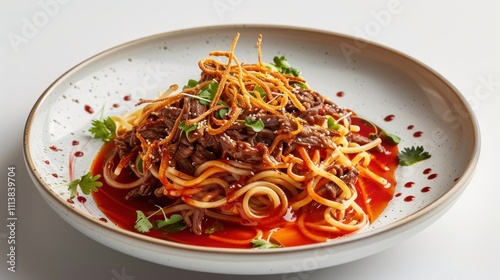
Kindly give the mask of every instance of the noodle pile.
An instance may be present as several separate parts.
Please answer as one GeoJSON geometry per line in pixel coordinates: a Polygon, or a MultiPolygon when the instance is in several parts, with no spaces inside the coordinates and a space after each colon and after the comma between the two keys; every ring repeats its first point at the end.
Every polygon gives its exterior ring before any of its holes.
{"type": "MultiPolygon", "coordinates": [[[[240,34],[235,37],[229,52],[215,51],[210,53],[210,57],[199,61],[200,79],[192,86],[179,90],[175,84],[157,99],[140,101],[138,105],[145,104],[143,108],[123,116],[113,118],[118,128],[118,135],[115,141],[116,148],[105,164],[103,177],[110,186],[130,190],[128,199],[143,196],[169,197],[172,204],[162,206],[165,214],[181,213],[187,225],[194,234],[203,234],[203,220],[207,217],[220,221],[258,228],[277,228],[296,223],[303,235],[316,242],[326,242],[330,233],[353,233],[365,227],[369,222],[368,214],[355,202],[358,195],[354,186],[359,176],[378,182],[383,188],[388,181],[369,170],[370,150],[380,146],[380,138],[358,141],[354,135],[360,128],[351,124],[352,112],[338,106],[308,87],[303,77],[281,73],[268,64],[262,62],[261,37],[257,41],[258,60],[256,64],[242,64],[233,53],[240,34]],[[132,170],[136,178],[135,182],[121,183],[118,178],[123,170],[132,170]],[[319,208],[322,212],[320,219],[312,212],[319,208]],[[207,95],[210,86],[214,91],[207,95]]],[[[226,242],[244,242],[230,239],[226,242]]],[[[256,229],[256,235],[263,233],[256,229]]]]}

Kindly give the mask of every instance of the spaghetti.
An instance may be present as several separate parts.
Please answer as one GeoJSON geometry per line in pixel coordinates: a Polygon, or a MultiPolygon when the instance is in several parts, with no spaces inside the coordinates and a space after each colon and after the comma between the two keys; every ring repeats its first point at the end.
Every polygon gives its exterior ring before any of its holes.
{"type": "Polygon", "coordinates": [[[252,239],[273,235],[275,241],[284,246],[294,243],[285,241],[280,229],[302,235],[310,242],[320,242],[362,230],[380,213],[372,213],[366,205],[369,198],[366,189],[360,188],[360,181],[370,182],[382,193],[394,187],[394,179],[382,177],[380,170],[372,167],[378,159],[375,155],[388,155],[380,137],[365,137],[360,134],[360,125],[353,124],[356,116],[352,111],[340,107],[309,87],[301,76],[277,71],[273,65],[262,62],[261,37],[257,40],[258,62],[254,64],[241,64],[234,52],[239,36],[237,33],[229,51],[212,51],[208,58],[199,61],[200,79],[179,91],[178,86],[173,85],[156,100],[140,100],[141,109],[113,119],[117,125],[117,136],[105,156],[102,172],[106,184],[113,188],[126,191],[126,201],[162,198],[162,215],[180,214],[190,234],[197,236],[206,235],[213,240],[238,246],[249,246],[252,239]],[[224,236],[224,227],[241,226],[250,232],[247,237],[224,236]],[[208,220],[212,226],[215,221],[221,225],[207,233],[208,220]],[[125,181],[123,173],[131,174],[125,181]]]}

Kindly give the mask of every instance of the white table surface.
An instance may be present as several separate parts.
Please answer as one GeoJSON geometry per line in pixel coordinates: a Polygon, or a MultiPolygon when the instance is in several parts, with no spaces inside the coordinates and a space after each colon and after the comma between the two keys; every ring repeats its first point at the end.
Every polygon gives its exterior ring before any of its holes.
{"type": "MultiPolygon", "coordinates": [[[[38,97],[50,83],[72,66],[93,55],[123,42],[153,34],[192,27],[238,23],[262,23],[311,27],[359,36],[394,48],[410,55],[438,71],[460,90],[470,103],[480,123],[482,142],[482,153],[474,178],[457,203],[439,220],[407,240],[373,256],[339,266],[293,275],[297,279],[500,279],[498,268],[500,264],[500,184],[498,179],[500,126],[500,1],[493,0],[465,1],[421,1],[399,0],[353,1],[267,1],[259,0],[151,1],[102,1],[50,0],[16,1],[0,0],[0,79],[1,105],[0,192],[0,279],[137,279],[235,279],[235,275],[219,275],[188,271],[152,264],[112,250],[86,237],[59,218],[41,198],[28,176],[22,155],[23,128],[30,109],[38,97]],[[7,166],[16,166],[17,186],[16,273],[7,270],[8,239],[7,216],[7,166]]],[[[237,279],[293,279],[282,275],[238,276],[237,279]]]]}

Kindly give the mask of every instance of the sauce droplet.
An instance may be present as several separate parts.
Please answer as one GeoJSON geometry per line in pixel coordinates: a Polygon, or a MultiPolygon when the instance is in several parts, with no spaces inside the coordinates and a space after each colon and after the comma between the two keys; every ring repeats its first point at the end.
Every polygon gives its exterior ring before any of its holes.
{"type": "Polygon", "coordinates": [[[85,105],[84,108],[86,112],[90,114],[94,113],[94,112],[93,108],[88,105],[85,105]]]}
{"type": "Polygon", "coordinates": [[[57,152],[59,149],[55,146],[50,146],[49,148],[53,151],[57,152]]]}
{"type": "Polygon", "coordinates": [[[434,179],[439,175],[435,174],[432,174],[427,177],[430,181],[431,180],[434,179]]]}
{"type": "Polygon", "coordinates": [[[396,116],[392,114],[387,116],[384,118],[384,121],[388,122],[394,120],[395,117],[396,116]]]}
{"type": "Polygon", "coordinates": [[[100,221],[107,223],[109,221],[105,218],[101,218],[103,217],[99,218],[99,222],[100,221]]]}
{"type": "Polygon", "coordinates": [[[78,152],[75,152],[74,156],[77,157],[81,157],[85,154],[84,153],[80,151],[76,151],[78,152]]]}
{"type": "Polygon", "coordinates": [[[77,199],[80,203],[85,203],[86,202],[86,198],[82,196],[78,196],[77,199]]]}
{"type": "Polygon", "coordinates": [[[414,127],[414,125],[410,125],[406,128],[409,130],[412,130],[414,127]]]}
{"type": "Polygon", "coordinates": [[[337,92],[336,96],[337,94],[337,97],[342,97],[346,94],[342,91],[338,91],[340,92],[337,92]]]}
{"type": "Polygon", "coordinates": [[[404,184],[405,189],[406,188],[410,188],[414,186],[413,185],[416,183],[412,182],[408,182],[404,184]]]}
{"type": "Polygon", "coordinates": [[[58,174],[54,173],[51,174],[51,175],[56,178],[58,178],[58,174]]]}
{"type": "Polygon", "coordinates": [[[404,198],[405,203],[406,202],[409,202],[413,201],[415,197],[411,195],[404,198]]]}
{"type": "Polygon", "coordinates": [[[423,173],[424,174],[430,174],[432,170],[431,168],[428,168],[424,170],[423,173]]]}
{"type": "Polygon", "coordinates": [[[127,95],[123,97],[123,100],[128,101],[132,100],[131,99],[131,96],[129,95],[127,95]]]}
{"type": "Polygon", "coordinates": [[[71,204],[74,204],[74,201],[73,200],[68,198],[66,201],[71,204]]]}
{"type": "Polygon", "coordinates": [[[417,138],[422,136],[423,134],[423,132],[419,131],[416,132],[412,135],[417,138]]]}
{"type": "Polygon", "coordinates": [[[423,193],[426,193],[430,191],[431,189],[431,187],[427,186],[421,189],[422,194],[423,193]]]}
{"type": "Polygon", "coordinates": [[[79,141],[75,140],[73,140],[72,143],[73,146],[75,146],[79,145],[79,141]]]}
{"type": "Polygon", "coordinates": [[[49,160],[45,160],[44,163],[48,165],[50,164],[49,160]]]}

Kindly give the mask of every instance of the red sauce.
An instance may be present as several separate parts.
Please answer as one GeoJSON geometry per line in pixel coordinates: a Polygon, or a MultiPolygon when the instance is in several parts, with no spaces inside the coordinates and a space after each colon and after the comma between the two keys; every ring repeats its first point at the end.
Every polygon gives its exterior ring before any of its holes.
{"type": "Polygon", "coordinates": [[[387,116],[384,118],[384,121],[388,122],[394,120],[395,119],[395,115],[392,114],[387,116]]]}
{"type": "Polygon", "coordinates": [[[406,128],[409,130],[412,130],[414,127],[414,125],[410,125],[406,128]]]}
{"type": "Polygon", "coordinates": [[[73,146],[75,146],[79,145],[79,141],[75,140],[73,140],[72,143],[73,146]]]}
{"type": "Polygon", "coordinates": [[[417,138],[422,136],[423,134],[423,132],[419,131],[416,132],[412,135],[417,138]]]}
{"type": "Polygon", "coordinates": [[[90,114],[94,113],[94,111],[92,107],[88,105],[85,105],[84,108],[86,112],[90,114]]]}
{"type": "Polygon", "coordinates": [[[426,193],[430,191],[431,189],[431,187],[427,186],[421,189],[422,194],[423,193],[426,193]]]}
{"type": "Polygon", "coordinates": [[[404,198],[405,203],[406,202],[410,202],[413,201],[415,197],[411,195],[410,195],[404,198]]]}
{"type": "Polygon", "coordinates": [[[427,177],[429,180],[435,179],[438,175],[439,174],[437,174],[432,174],[427,177]]]}
{"type": "MultiPolygon", "coordinates": [[[[374,172],[383,176],[390,182],[389,186],[384,187],[375,182],[360,176],[356,185],[358,196],[356,201],[368,215],[372,223],[384,210],[389,202],[393,197],[396,184],[394,172],[398,164],[397,157],[397,146],[382,144],[387,148],[388,154],[374,152],[376,159],[371,161],[369,168],[374,172]]],[[[92,192],[94,200],[107,219],[122,228],[135,232],[134,226],[136,219],[136,210],[146,212],[159,210],[155,205],[167,205],[172,202],[168,197],[135,199],[126,201],[125,197],[129,190],[123,190],[110,187],[101,179],[103,185],[98,192],[92,192]]],[[[287,247],[316,243],[301,233],[297,226],[289,221],[297,217],[299,213],[291,213],[286,217],[279,217],[266,221],[268,226],[262,225],[258,228],[266,235],[270,230],[279,226],[281,230],[272,235],[287,247]]],[[[250,248],[251,244],[237,245],[230,244],[211,239],[209,234],[196,235],[188,230],[165,234],[160,231],[152,230],[144,235],[187,244],[212,247],[239,248],[250,248]]],[[[255,228],[238,224],[225,223],[223,230],[212,234],[222,237],[234,239],[249,239],[255,236],[255,228]]],[[[92,166],[92,174],[102,174],[102,166],[113,147],[112,143],[103,146],[92,166]]],[[[360,126],[361,134],[366,136],[374,132],[373,126],[357,118],[353,118],[353,123],[360,126]]],[[[320,208],[309,215],[308,220],[322,220],[324,208],[320,208]]],[[[204,228],[212,226],[216,221],[209,217],[204,220],[204,228]]],[[[345,233],[331,233],[327,238],[336,238],[345,235],[345,233]]],[[[133,180],[121,174],[117,180],[124,181],[133,180]]]]}
{"type": "Polygon", "coordinates": [[[431,168],[428,168],[424,170],[423,173],[424,174],[429,174],[433,171],[432,170],[431,168]]]}
{"type": "Polygon", "coordinates": [[[415,183],[413,182],[408,182],[404,184],[404,187],[407,188],[412,188],[413,187],[415,183]]]}
{"type": "Polygon", "coordinates": [[[130,101],[131,99],[131,95],[127,95],[123,97],[123,100],[126,101],[130,101]]]}
{"type": "Polygon", "coordinates": [[[85,154],[83,152],[79,151],[78,151],[74,153],[74,156],[77,157],[81,157],[85,154]]]}
{"type": "Polygon", "coordinates": [[[338,91],[340,92],[337,92],[336,96],[338,97],[342,97],[346,94],[342,91],[338,91]]]}

